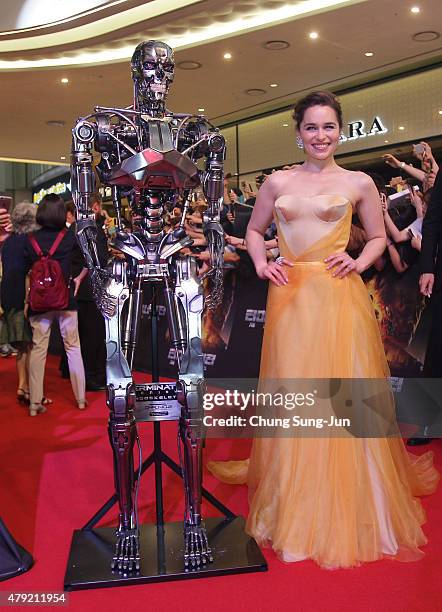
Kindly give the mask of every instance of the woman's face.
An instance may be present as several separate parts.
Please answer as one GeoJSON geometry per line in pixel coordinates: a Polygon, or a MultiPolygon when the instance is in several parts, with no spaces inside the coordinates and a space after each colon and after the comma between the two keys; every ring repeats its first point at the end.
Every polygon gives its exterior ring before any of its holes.
{"type": "Polygon", "coordinates": [[[299,134],[304,144],[304,152],[313,159],[324,160],[333,155],[339,142],[340,136],[340,128],[336,113],[333,108],[327,106],[317,105],[309,108],[305,111],[304,116],[299,129],[299,134]]]}

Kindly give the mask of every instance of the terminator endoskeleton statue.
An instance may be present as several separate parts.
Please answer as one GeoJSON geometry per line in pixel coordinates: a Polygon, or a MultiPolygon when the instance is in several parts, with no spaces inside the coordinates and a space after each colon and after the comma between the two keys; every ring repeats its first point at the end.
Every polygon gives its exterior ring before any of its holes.
{"type": "Polygon", "coordinates": [[[219,219],[223,190],[223,161],[225,157],[225,141],[216,128],[200,115],[174,114],[166,109],[165,100],[174,76],[173,50],[160,41],[148,41],[137,45],[131,61],[134,95],[133,104],[126,108],[95,107],[95,112],[78,120],[73,130],[72,153],[72,191],[78,214],[77,237],[89,270],[96,302],[105,319],[107,356],[107,404],[110,411],[108,430],[114,458],[115,483],[119,504],[119,522],[112,568],[122,573],[135,572],[140,568],[139,536],[133,468],[134,443],[138,438],[136,426],[137,410],[144,408],[151,417],[140,420],[179,420],[180,454],[185,493],[184,541],[184,564],[187,569],[198,569],[213,560],[201,514],[203,357],[201,343],[201,317],[204,306],[215,307],[221,297],[224,241],[219,219]],[[143,287],[146,283],[161,284],[164,293],[171,339],[179,357],[178,382],[135,385],[131,375],[143,297],[143,287]],[[125,257],[116,258],[104,269],[100,266],[96,246],[96,225],[90,206],[95,187],[93,151],[101,154],[95,169],[102,185],[111,187],[118,227],[112,246],[125,257]],[[179,253],[193,242],[184,229],[185,218],[194,189],[202,187],[208,207],[203,216],[203,228],[210,254],[209,278],[212,292],[204,298],[202,281],[194,258],[179,253]],[[128,197],[135,229],[132,233],[123,231],[121,225],[121,197],[128,197]],[[184,205],[180,225],[166,233],[164,217],[179,201],[184,205]],[[167,397],[170,410],[156,400],[167,397]],[[206,162],[201,170],[196,164],[203,157],[206,162]],[[177,414],[173,414],[174,401],[177,414]]]}

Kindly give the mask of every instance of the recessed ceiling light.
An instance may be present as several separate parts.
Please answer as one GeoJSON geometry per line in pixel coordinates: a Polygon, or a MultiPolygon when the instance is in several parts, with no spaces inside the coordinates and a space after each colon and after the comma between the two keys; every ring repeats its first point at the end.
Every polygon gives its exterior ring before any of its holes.
{"type": "Polygon", "coordinates": [[[60,156],[60,160],[66,160],[66,157],[64,156],[60,156]]]}
{"type": "Polygon", "coordinates": [[[371,57],[375,54],[372,52],[365,52],[365,56],[367,57],[371,57]]]}
{"type": "Polygon", "coordinates": [[[204,112],[205,110],[205,108],[198,108],[198,112],[204,112]]]}
{"type": "Polygon", "coordinates": [[[414,14],[418,14],[420,12],[420,8],[418,6],[414,6],[410,8],[410,12],[414,14]]]}
{"type": "Polygon", "coordinates": [[[283,127],[287,127],[290,125],[286,123],[283,123],[282,125],[283,127]]]}
{"type": "Polygon", "coordinates": [[[276,83],[271,83],[269,86],[272,88],[275,88],[279,85],[276,83]]]}
{"type": "Polygon", "coordinates": [[[246,94],[252,96],[256,96],[265,94],[267,92],[263,89],[259,88],[250,88],[245,91],[246,94]]]}
{"type": "Polygon", "coordinates": [[[177,67],[184,70],[194,70],[198,69],[202,67],[202,64],[196,61],[182,61],[178,63],[177,62],[177,67]]]}
{"type": "Polygon", "coordinates": [[[385,143],[389,143],[389,140],[384,140],[385,143]]]}
{"type": "Polygon", "coordinates": [[[442,110],[440,110],[439,109],[438,114],[442,115],[442,110]]]}
{"type": "Polygon", "coordinates": [[[440,33],[436,31],[423,31],[417,33],[412,36],[412,39],[417,42],[430,42],[439,38],[440,38],[440,33]]]}
{"type": "Polygon", "coordinates": [[[65,77],[61,78],[60,82],[64,84],[65,84],[69,83],[69,79],[65,77]]]}
{"type": "Polygon", "coordinates": [[[271,40],[273,41],[268,41],[263,44],[264,48],[268,50],[282,50],[287,49],[290,45],[287,41],[279,40],[271,40]]]}
{"type": "Polygon", "coordinates": [[[229,52],[227,52],[223,54],[223,58],[227,60],[230,60],[232,58],[232,54],[229,52]]]}
{"type": "Polygon", "coordinates": [[[403,126],[398,126],[398,129],[401,130],[405,130],[405,127],[403,126]]]}
{"type": "Polygon", "coordinates": [[[64,120],[49,120],[45,122],[47,123],[46,124],[51,127],[64,127],[66,123],[64,120]]]}
{"type": "Polygon", "coordinates": [[[309,38],[312,39],[317,39],[318,37],[319,36],[317,32],[313,31],[309,33],[309,38]]]}

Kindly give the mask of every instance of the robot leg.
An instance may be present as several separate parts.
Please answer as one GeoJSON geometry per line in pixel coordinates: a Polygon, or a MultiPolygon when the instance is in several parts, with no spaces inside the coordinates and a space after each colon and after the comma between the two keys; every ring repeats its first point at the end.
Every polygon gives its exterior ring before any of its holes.
{"type": "Polygon", "coordinates": [[[182,464],[185,492],[185,510],[184,529],[185,547],[184,560],[186,569],[196,569],[213,560],[201,514],[202,490],[202,437],[204,376],[201,337],[201,316],[203,309],[203,288],[197,274],[197,267],[194,258],[177,259],[177,274],[175,292],[179,308],[185,314],[186,328],[186,342],[180,365],[178,386],[178,398],[182,407],[180,423],[180,436],[184,452],[184,460],[182,464]]]}
{"type": "Polygon", "coordinates": [[[125,573],[139,570],[140,566],[139,537],[136,498],[133,477],[133,450],[137,435],[134,413],[135,390],[130,369],[122,351],[121,342],[121,314],[123,305],[129,294],[125,271],[125,264],[115,261],[112,266],[112,279],[106,288],[107,296],[115,307],[106,309],[108,313],[113,312],[113,316],[105,316],[107,357],[106,366],[107,390],[107,404],[110,411],[108,426],[109,437],[113,452],[115,485],[119,504],[119,525],[116,534],[116,547],[111,565],[112,569],[125,573]]]}

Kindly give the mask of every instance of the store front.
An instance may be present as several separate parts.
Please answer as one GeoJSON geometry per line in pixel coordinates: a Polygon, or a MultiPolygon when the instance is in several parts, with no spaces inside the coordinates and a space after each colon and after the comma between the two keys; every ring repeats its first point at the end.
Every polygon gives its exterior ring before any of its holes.
{"type": "MultiPolygon", "coordinates": [[[[411,144],[423,140],[428,141],[436,152],[442,148],[442,67],[436,67],[341,93],[337,91],[343,110],[344,122],[343,137],[336,156],[344,167],[363,169],[373,165],[385,168],[387,176],[390,172],[381,157],[385,152],[402,155],[402,159],[411,159],[411,144]]],[[[296,146],[291,107],[264,115],[248,119],[233,125],[220,126],[227,141],[228,151],[225,170],[238,178],[238,182],[247,181],[253,184],[256,175],[263,171],[303,162],[303,152],[296,146]]]]}
{"type": "Polygon", "coordinates": [[[58,195],[65,201],[72,200],[71,189],[71,182],[69,169],[64,166],[57,166],[45,172],[34,180],[32,183],[32,200],[35,204],[39,204],[45,195],[51,194],[53,193],[58,195]]]}

